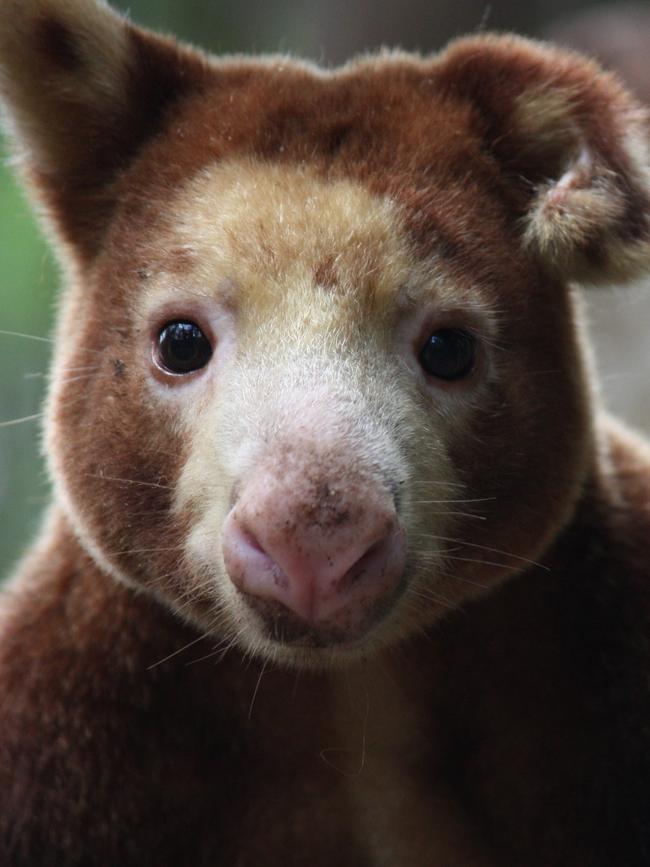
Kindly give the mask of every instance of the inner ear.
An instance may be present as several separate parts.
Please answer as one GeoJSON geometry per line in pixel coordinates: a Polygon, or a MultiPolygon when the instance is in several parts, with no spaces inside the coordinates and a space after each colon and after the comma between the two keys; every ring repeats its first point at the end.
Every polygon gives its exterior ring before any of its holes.
{"type": "Polygon", "coordinates": [[[36,32],[36,40],[41,43],[44,54],[50,61],[53,68],[58,68],[68,73],[78,72],[83,65],[83,57],[80,46],[73,33],[62,21],[54,17],[45,16],[37,25],[36,32]]]}
{"type": "MultiPolygon", "coordinates": [[[[608,235],[617,224],[624,225],[627,205],[624,192],[615,173],[599,162],[587,145],[582,145],[577,155],[567,162],[557,178],[544,181],[537,186],[525,219],[524,244],[560,271],[573,271],[580,257],[591,259],[593,265],[598,263],[598,243],[606,244],[608,235]]],[[[607,264],[601,260],[601,267],[607,264]]]]}

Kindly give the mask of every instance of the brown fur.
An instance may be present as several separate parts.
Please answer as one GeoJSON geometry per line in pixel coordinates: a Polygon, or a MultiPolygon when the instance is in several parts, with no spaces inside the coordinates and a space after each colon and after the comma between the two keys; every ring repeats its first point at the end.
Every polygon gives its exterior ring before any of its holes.
{"type": "Polygon", "coordinates": [[[406,867],[640,867],[650,861],[650,695],[648,687],[650,452],[598,411],[592,389],[570,280],[605,281],[636,275],[650,263],[650,198],[645,118],[616,80],[580,57],[508,36],[460,40],[435,59],[392,54],[366,58],[331,73],[282,58],[213,60],[133,27],[102,4],[73,0],[10,0],[0,13],[0,89],[21,169],[58,245],[69,279],[60,321],[46,437],[56,496],[40,541],[4,591],[0,615],[0,860],[3,865],[331,865],[406,867]],[[228,435],[247,417],[264,444],[249,461],[314,492],[304,504],[325,534],[357,519],[341,496],[330,502],[332,466],[341,485],[370,484],[377,462],[366,458],[377,429],[390,430],[397,455],[389,487],[409,532],[409,568],[378,623],[353,652],[294,646],[291,623],[278,650],[223,576],[193,562],[198,543],[208,550],[249,471],[232,476],[228,435]],[[254,371],[239,390],[224,340],[215,353],[220,385],[208,394],[203,376],[175,383],[150,364],[151,343],[162,323],[188,309],[238,334],[238,368],[254,371]],[[433,388],[412,376],[423,338],[458,321],[478,335],[480,359],[468,380],[433,388]],[[332,406],[314,406],[310,391],[324,361],[323,383],[334,377],[332,406]],[[343,454],[336,432],[342,423],[350,435],[343,454]]]}

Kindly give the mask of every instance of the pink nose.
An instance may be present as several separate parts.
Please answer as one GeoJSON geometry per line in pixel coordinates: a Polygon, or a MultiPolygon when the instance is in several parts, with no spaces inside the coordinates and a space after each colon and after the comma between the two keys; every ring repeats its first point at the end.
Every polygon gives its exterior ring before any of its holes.
{"type": "Polygon", "coordinates": [[[389,495],[367,483],[353,484],[342,494],[324,484],[313,485],[307,490],[299,484],[293,486],[262,476],[247,486],[226,521],[223,533],[223,554],[229,576],[238,589],[259,599],[277,603],[311,626],[325,625],[353,631],[366,620],[375,603],[396,588],[405,568],[406,550],[404,535],[389,495]]]}

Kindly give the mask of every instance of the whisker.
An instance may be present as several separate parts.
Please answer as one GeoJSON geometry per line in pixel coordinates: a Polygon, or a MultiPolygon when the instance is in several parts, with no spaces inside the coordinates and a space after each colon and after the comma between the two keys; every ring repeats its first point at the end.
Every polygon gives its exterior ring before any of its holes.
{"type": "Polygon", "coordinates": [[[141,553],[153,553],[175,551],[180,551],[184,550],[184,545],[179,545],[179,546],[132,549],[114,552],[110,552],[110,556],[117,556],[141,553]]]}
{"type": "MultiPolygon", "coordinates": [[[[463,517],[484,521],[488,518],[485,516],[459,511],[435,511],[433,512],[427,512],[428,515],[441,515],[463,517]]],[[[413,505],[420,505],[428,501],[414,501],[413,505]]]]}
{"type": "Polygon", "coordinates": [[[456,503],[461,504],[493,501],[497,499],[496,497],[487,497],[485,498],[474,498],[452,499],[433,499],[416,501],[416,505],[435,504],[441,504],[456,503]]]}
{"type": "Polygon", "coordinates": [[[465,488],[464,484],[460,482],[456,482],[436,480],[431,480],[422,479],[418,480],[410,480],[408,485],[423,485],[440,486],[456,488],[465,488]]]}
{"type": "Polygon", "coordinates": [[[249,721],[252,717],[252,713],[255,700],[264,674],[266,670],[268,661],[265,658],[258,678],[255,687],[250,704],[248,714],[249,721]]]}
{"type": "Polygon", "coordinates": [[[87,373],[74,376],[64,377],[57,379],[57,383],[69,383],[73,382],[92,378],[96,374],[92,373],[87,373]]]}
{"type": "Polygon", "coordinates": [[[448,610],[454,610],[459,606],[451,600],[429,589],[423,589],[409,588],[409,595],[419,597],[429,601],[433,601],[443,606],[448,610]]]}
{"type": "Polygon", "coordinates": [[[358,768],[353,771],[348,771],[329,759],[328,755],[349,754],[354,751],[346,747],[333,747],[320,749],[319,758],[327,765],[345,777],[352,778],[358,777],[364,770],[366,761],[367,743],[367,732],[370,709],[370,699],[367,690],[365,691],[366,705],[361,740],[360,760],[358,768]]]}
{"type": "Polygon", "coordinates": [[[448,578],[485,590],[490,589],[490,585],[479,582],[451,573],[436,568],[436,575],[441,575],[448,578]]]}
{"type": "Polygon", "coordinates": [[[129,510],[127,513],[130,518],[140,517],[144,516],[165,515],[169,515],[170,511],[168,507],[154,509],[153,508],[133,511],[129,510]]]}
{"type": "Polygon", "coordinates": [[[38,342],[42,342],[51,344],[54,343],[54,339],[42,336],[26,334],[26,333],[12,331],[0,329],[0,335],[16,337],[20,338],[33,340],[38,342]]]}
{"type": "Polygon", "coordinates": [[[187,666],[193,665],[209,659],[217,655],[223,650],[224,646],[228,645],[226,648],[226,652],[233,644],[234,640],[231,636],[227,636],[217,643],[210,652],[192,660],[186,663],[187,666]]]}
{"type": "Polygon", "coordinates": [[[367,732],[370,709],[370,697],[367,688],[365,692],[366,701],[366,705],[362,735],[360,761],[359,768],[353,776],[360,776],[365,766],[366,758],[366,752],[367,732]]]}
{"type": "Polygon", "coordinates": [[[69,366],[60,368],[61,371],[66,372],[94,371],[101,369],[102,365],[101,363],[99,364],[85,365],[73,366],[69,366]]]}
{"type": "Polygon", "coordinates": [[[183,646],[156,662],[148,666],[146,670],[149,671],[163,664],[204,639],[209,633],[205,633],[192,640],[183,646]]]}
{"type": "Polygon", "coordinates": [[[502,555],[543,569],[550,572],[550,568],[538,562],[507,551],[475,543],[468,542],[461,539],[426,533],[418,533],[412,535],[414,536],[434,539],[458,545],[462,547],[470,547],[502,555]]]}
{"type": "Polygon", "coordinates": [[[77,347],[76,350],[81,353],[91,353],[100,356],[105,356],[107,350],[97,349],[90,347],[85,346],[83,347],[77,347]]]}
{"type": "Polygon", "coordinates": [[[243,634],[244,630],[242,629],[234,635],[231,641],[221,653],[219,657],[215,662],[215,666],[223,662],[226,656],[237,644],[240,640],[243,634]]]}
{"type": "MultiPolygon", "coordinates": [[[[54,338],[14,331],[4,329],[0,329],[0,335],[31,340],[43,343],[52,344],[56,342],[54,338]]],[[[99,355],[104,355],[104,350],[100,350],[88,347],[78,347],[77,351],[85,353],[93,353],[99,355]]]]}
{"type": "Polygon", "coordinates": [[[92,474],[88,473],[87,476],[91,478],[102,480],[118,482],[127,484],[131,484],[168,490],[173,490],[172,486],[166,485],[160,483],[150,482],[134,479],[115,477],[99,474],[92,474]]]}
{"type": "Polygon", "coordinates": [[[19,425],[25,423],[33,421],[38,419],[42,417],[42,412],[34,414],[15,419],[0,422],[0,428],[6,428],[19,425]]]}
{"type": "Polygon", "coordinates": [[[491,566],[511,570],[518,568],[518,567],[514,565],[475,558],[459,557],[455,555],[448,555],[441,551],[443,558],[457,562],[465,562],[491,566]]]}

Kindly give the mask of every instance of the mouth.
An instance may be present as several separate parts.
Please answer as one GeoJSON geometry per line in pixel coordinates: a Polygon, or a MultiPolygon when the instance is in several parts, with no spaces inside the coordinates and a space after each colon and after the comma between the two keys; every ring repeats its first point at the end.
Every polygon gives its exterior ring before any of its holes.
{"type": "Polygon", "coordinates": [[[239,594],[247,606],[256,616],[262,633],[266,639],[279,646],[300,649],[323,649],[352,650],[363,646],[365,638],[387,617],[406,588],[407,582],[404,578],[398,585],[382,597],[356,601],[351,609],[337,612],[336,621],[306,622],[275,600],[265,599],[240,591],[239,594]]]}

